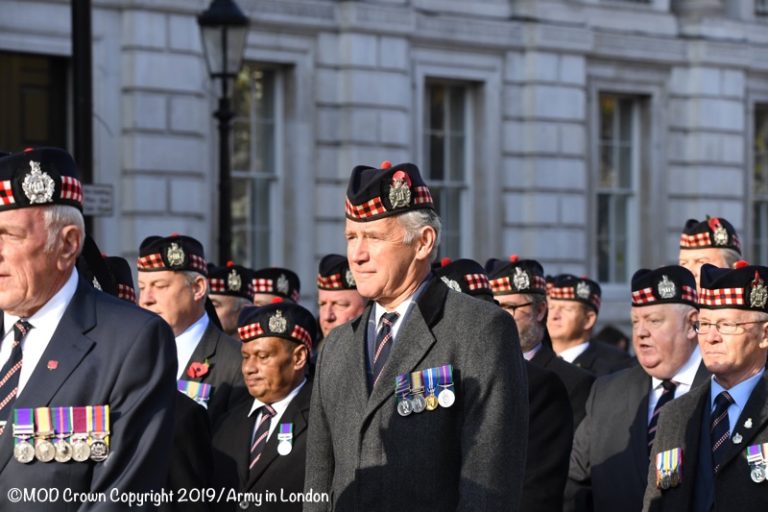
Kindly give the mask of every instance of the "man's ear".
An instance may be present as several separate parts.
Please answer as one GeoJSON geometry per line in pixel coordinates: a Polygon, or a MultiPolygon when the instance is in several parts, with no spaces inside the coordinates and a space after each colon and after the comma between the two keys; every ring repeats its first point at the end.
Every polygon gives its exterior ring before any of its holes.
{"type": "Polygon", "coordinates": [[[414,242],[417,246],[416,259],[423,260],[427,260],[435,247],[436,241],[436,231],[430,226],[425,226],[421,228],[418,238],[414,242]]]}
{"type": "Polygon", "coordinates": [[[196,301],[204,300],[208,290],[208,282],[206,278],[201,275],[197,275],[191,285],[193,292],[193,296],[196,301]]]}

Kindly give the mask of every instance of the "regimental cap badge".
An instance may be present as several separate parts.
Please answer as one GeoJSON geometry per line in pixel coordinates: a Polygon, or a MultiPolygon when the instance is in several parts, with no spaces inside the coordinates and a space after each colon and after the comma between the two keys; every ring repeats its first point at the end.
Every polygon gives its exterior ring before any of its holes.
{"type": "Polygon", "coordinates": [[[662,280],[658,283],[657,290],[659,295],[661,299],[671,299],[675,297],[676,291],[676,287],[674,282],[670,281],[667,275],[662,275],[662,280]]]}
{"type": "Polygon", "coordinates": [[[708,221],[711,230],[712,230],[714,242],[715,245],[722,246],[728,245],[728,234],[726,229],[717,217],[711,217],[708,221]]]}
{"type": "Polygon", "coordinates": [[[398,170],[393,174],[389,192],[389,200],[393,209],[409,207],[411,200],[411,180],[407,173],[401,170],[398,170]]]}
{"type": "Polygon", "coordinates": [[[282,310],[278,310],[269,318],[268,325],[271,332],[281,334],[285,332],[287,328],[287,319],[283,315],[282,310]]]}
{"type": "Polygon", "coordinates": [[[591,291],[589,286],[587,282],[583,281],[579,281],[576,287],[576,295],[580,298],[586,300],[590,298],[591,291]]]}
{"type": "Polygon", "coordinates": [[[103,290],[97,278],[95,277],[93,277],[92,282],[93,287],[98,290],[100,291],[104,291],[103,290]]]}
{"type": "Polygon", "coordinates": [[[52,202],[55,188],[55,181],[51,176],[42,170],[39,162],[33,161],[29,161],[31,170],[25,177],[22,184],[23,191],[31,204],[44,204],[52,202]]]}
{"type": "Polygon", "coordinates": [[[276,287],[279,292],[285,295],[288,295],[290,286],[287,278],[285,274],[281,274],[278,278],[276,283],[276,287]]]}
{"type": "Polygon", "coordinates": [[[172,242],[166,251],[166,258],[170,267],[174,268],[183,267],[185,260],[185,253],[182,247],[176,242],[172,242]]]}
{"type": "Polygon", "coordinates": [[[242,286],[242,281],[241,277],[233,267],[228,275],[227,280],[227,286],[230,291],[234,291],[236,292],[241,290],[242,286]]]}
{"type": "Polygon", "coordinates": [[[461,293],[462,291],[460,286],[458,282],[445,276],[442,276],[441,279],[449,288],[457,292],[461,293]]]}
{"type": "Polygon", "coordinates": [[[763,309],[768,301],[768,291],[757,270],[755,274],[750,294],[750,307],[754,309],[763,309]]]}
{"type": "Polygon", "coordinates": [[[517,291],[525,290],[530,288],[530,279],[527,273],[520,267],[515,267],[515,273],[513,277],[513,283],[517,291]]]}
{"type": "Polygon", "coordinates": [[[353,273],[352,273],[351,269],[347,269],[345,273],[345,279],[349,287],[354,287],[357,285],[356,284],[353,273]]]}

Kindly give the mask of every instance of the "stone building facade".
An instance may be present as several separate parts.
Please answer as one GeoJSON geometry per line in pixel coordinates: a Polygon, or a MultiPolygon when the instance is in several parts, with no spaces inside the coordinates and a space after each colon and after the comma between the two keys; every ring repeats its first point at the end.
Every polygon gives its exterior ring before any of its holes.
{"type": "MultiPolygon", "coordinates": [[[[311,305],[316,261],[327,252],[343,252],[343,194],[353,165],[408,161],[418,163],[434,188],[445,224],[444,256],[484,259],[515,254],[542,260],[548,273],[573,272],[599,278],[604,288],[603,321],[627,324],[628,280],[636,268],[675,262],[678,234],[686,219],[712,214],[729,218],[743,234],[747,258],[768,264],[768,1],[758,0],[238,0],[251,22],[243,72],[238,76],[233,144],[235,240],[238,259],[253,266],[284,265],[297,270],[304,282],[303,299],[311,305]]],[[[217,130],[211,116],[218,95],[206,72],[195,16],[207,6],[207,0],[93,0],[95,181],[115,186],[115,215],[96,219],[95,236],[106,251],[132,258],[145,235],[184,232],[203,240],[216,260],[217,130]]],[[[0,0],[0,59],[30,55],[65,58],[70,57],[69,2],[57,0],[0,0]]]]}

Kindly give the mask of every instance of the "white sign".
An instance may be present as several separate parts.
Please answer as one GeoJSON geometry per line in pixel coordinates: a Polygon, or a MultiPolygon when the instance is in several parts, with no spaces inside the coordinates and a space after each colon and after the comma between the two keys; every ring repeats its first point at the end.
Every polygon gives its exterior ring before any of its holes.
{"type": "Polygon", "coordinates": [[[84,184],[84,203],[83,207],[85,216],[97,216],[101,217],[112,216],[114,212],[114,199],[113,186],[110,184],[84,184]]]}

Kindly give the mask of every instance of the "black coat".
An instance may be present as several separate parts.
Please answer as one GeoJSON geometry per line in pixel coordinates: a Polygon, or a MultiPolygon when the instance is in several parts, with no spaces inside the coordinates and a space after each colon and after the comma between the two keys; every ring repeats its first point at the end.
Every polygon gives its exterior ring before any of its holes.
{"type": "Polygon", "coordinates": [[[529,363],[527,365],[529,400],[529,427],[528,450],[524,483],[520,511],[525,512],[562,512],[563,496],[567,478],[569,458],[573,439],[573,420],[570,411],[570,402],[564,385],[556,375],[552,372],[529,363]]]}
{"type": "MultiPolygon", "coordinates": [[[[302,493],[304,485],[307,430],[312,389],[312,381],[307,381],[296,396],[291,401],[278,423],[293,423],[293,447],[288,455],[283,456],[277,453],[279,425],[275,427],[266,444],[260,458],[253,471],[249,471],[250,447],[255,418],[249,418],[248,414],[252,406],[252,401],[243,402],[224,416],[216,427],[213,440],[215,464],[214,481],[217,488],[233,489],[266,498],[267,493],[274,493],[277,502],[263,503],[258,508],[252,504],[249,510],[266,510],[277,512],[301,512],[302,502],[291,503],[280,499],[287,497],[292,493],[302,493]]],[[[215,510],[243,510],[237,502],[221,503],[215,510]]]]}
{"type": "Polygon", "coordinates": [[[582,369],[575,366],[556,356],[553,350],[545,342],[541,348],[534,356],[530,362],[537,366],[551,371],[559,377],[565,386],[569,397],[571,407],[573,411],[573,423],[575,429],[585,417],[585,406],[590,390],[595,379],[594,375],[582,369]]]}
{"type": "Polygon", "coordinates": [[[612,373],[632,366],[636,363],[635,359],[625,352],[607,344],[597,341],[590,341],[588,348],[573,360],[573,364],[578,367],[582,368],[598,377],[612,373]]]}

